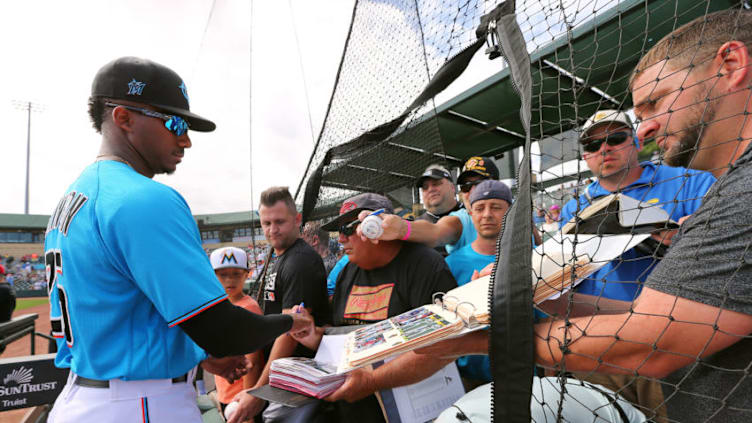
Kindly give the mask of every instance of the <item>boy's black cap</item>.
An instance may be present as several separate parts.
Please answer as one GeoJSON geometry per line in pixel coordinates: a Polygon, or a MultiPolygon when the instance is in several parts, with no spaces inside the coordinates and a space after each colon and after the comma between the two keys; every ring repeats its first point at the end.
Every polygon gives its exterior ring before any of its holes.
{"type": "Polygon", "coordinates": [[[188,123],[191,130],[203,132],[211,132],[217,127],[212,121],[190,112],[189,100],[186,86],[178,74],[165,66],[146,59],[134,57],[121,57],[110,62],[102,67],[96,75],[92,84],[91,96],[108,98],[114,100],[121,99],[153,106],[163,112],[173,114],[184,118],[188,123]]]}

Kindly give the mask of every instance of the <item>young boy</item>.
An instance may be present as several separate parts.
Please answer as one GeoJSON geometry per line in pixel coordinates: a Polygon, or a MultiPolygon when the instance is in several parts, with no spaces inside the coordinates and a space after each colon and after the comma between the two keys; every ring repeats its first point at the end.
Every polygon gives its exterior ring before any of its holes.
{"type": "MultiPolygon", "coordinates": [[[[224,288],[232,304],[258,314],[264,314],[255,300],[244,294],[243,287],[249,272],[247,254],[241,249],[234,247],[225,247],[213,251],[210,256],[211,263],[217,277],[224,288]]],[[[215,381],[219,400],[223,412],[227,405],[233,401],[234,397],[243,391],[254,386],[265,364],[262,350],[246,355],[253,366],[244,377],[230,384],[223,377],[215,376],[215,381]]]]}

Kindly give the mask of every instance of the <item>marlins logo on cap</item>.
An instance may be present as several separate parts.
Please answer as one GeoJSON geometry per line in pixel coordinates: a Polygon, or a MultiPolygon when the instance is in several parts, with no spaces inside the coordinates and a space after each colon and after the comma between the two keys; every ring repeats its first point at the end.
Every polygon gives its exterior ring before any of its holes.
{"type": "Polygon", "coordinates": [[[248,269],[248,261],[246,252],[239,248],[233,247],[225,247],[213,251],[210,256],[210,261],[214,270],[225,268],[235,268],[248,269]]]}

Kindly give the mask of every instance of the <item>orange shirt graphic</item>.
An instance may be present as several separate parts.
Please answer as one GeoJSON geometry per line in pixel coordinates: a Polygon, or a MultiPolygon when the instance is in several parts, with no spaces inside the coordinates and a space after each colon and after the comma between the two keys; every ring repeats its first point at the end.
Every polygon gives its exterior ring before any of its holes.
{"type": "Polygon", "coordinates": [[[367,321],[377,321],[386,319],[388,316],[388,310],[391,297],[394,287],[394,283],[389,283],[376,286],[354,286],[351,291],[346,304],[343,317],[347,319],[357,319],[367,321]]]}

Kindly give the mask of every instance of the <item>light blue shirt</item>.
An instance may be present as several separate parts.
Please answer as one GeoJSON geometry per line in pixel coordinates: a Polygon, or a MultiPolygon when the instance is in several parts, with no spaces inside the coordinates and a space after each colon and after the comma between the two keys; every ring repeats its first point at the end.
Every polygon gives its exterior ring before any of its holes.
{"type": "MultiPolygon", "coordinates": [[[[495,254],[487,255],[478,253],[473,249],[471,244],[469,244],[455,251],[445,258],[451,272],[460,286],[470,282],[474,269],[479,271],[495,260],[495,254]]],[[[463,356],[457,359],[457,363],[459,370],[464,377],[486,382],[491,382],[490,361],[488,355],[471,355],[469,356],[463,356]]]]}
{"type": "Polygon", "coordinates": [[[477,237],[477,232],[474,226],[471,216],[465,208],[452,212],[448,215],[457,217],[460,219],[462,226],[462,230],[461,235],[457,242],[445,246],[447,253],[451,254],[455,251],[463,247],[472,243],[477,237]]]}
{"type": "Polygon", "coordinates": [[[338,261],[332,269],[327,277],[327,288],[328,296],[333,296],[335,289],[338,276],[342,270],[349,262],[349,256],[346,254],[338,260],[338,261]]]}
{"type": "Polygon", "coordinates": [[[198,228],[184,199],[175,190],[141,175],[125,164],[113,161],[99,161],[88,166],[70,187],[49,222],[45,242],[45,261],[50,275],[50,318],[58,346],[56,364],[86,378],[101,380],[115,379],[134,380],[174,378],[184,374],[206,357],[206,353],[190,339],[178,325],[226,298],[225,292],[215,276],[207,256],[202,247],[198,228]]]}
{"type": "MultiPolygon", "coordinates": [[[[643,171],[638,180],[619,191],[640,201],[658,205],[668,213],[671,219],[677,221],[682,217],[692,214],[700,206],[703,196],[717,179],[708,172],[692,170],[684,168],[656,165],[650,162],[642,162],[643,171]]],[[[626,252],[619,258],[607,264],[580,283],[575,290],[581,293],[626,301],[633,301],[641,290],[642,284],[658,260],[652,256],[644,256],[633,249],[626,252]]],[[[577,212],[577,199],[572,199],[562,208],[560,226],[566,224],[577,212]]],[[[596,181],[586,187],[586,191],[591,199],[611,194],[596,181]]],[[[589,205],[588,197],[584,194],[579,197],[580,211],[589,205]]]]}

